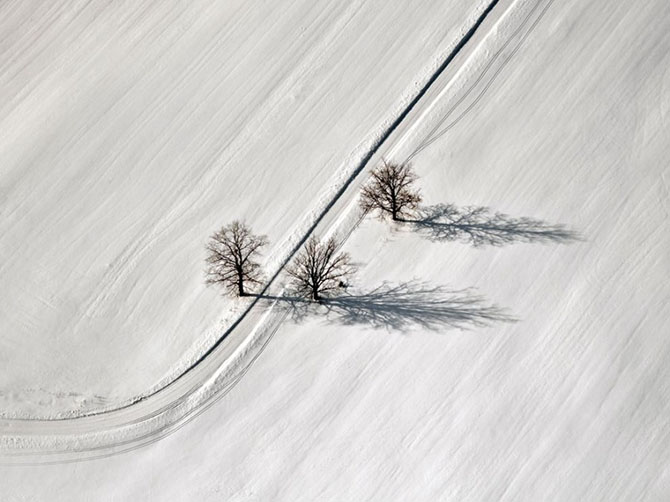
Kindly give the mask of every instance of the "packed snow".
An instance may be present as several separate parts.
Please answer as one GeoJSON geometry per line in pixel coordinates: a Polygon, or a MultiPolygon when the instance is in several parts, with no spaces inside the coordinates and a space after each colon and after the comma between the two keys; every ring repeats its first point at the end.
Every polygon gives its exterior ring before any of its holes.
{"type": "MultiPolygon", "coordinates": [[[[425,211],[415,222],[392,224],[368,217],[350,227],[355,198],[335,207],[327,232],[338,233],[360,270],[347,296],[325,306],[304,307],[285,300],[261,303],[257,309],[282,321],[238,379],[197,415],[159,440],[121,454],[100,448],[97,459],[68,463],[84,456],[33,452],[25,460],[8,446],[21,424],[6,419],[1,430],[8,453],[1,461],[1,500],[664,500],[670,499],[670,287],[669,158],[670,150],[670,13],[661,0],[642,3],[571,0],[501,0],[462,55],[381,154],[397,160],[411,159],[420,179],[425,211]]],[[[136,316],[185,337],[173,310],[187,300],[201,311],[200,332],[161,353],[164,369],[128,371],[123,365],[153,356],[160,341],[147,334],[141,347],[124,347],[110,364],[129,397],[176,367],[175,363],[220,317],[224,300],[202,288],[202,239],[223,217],[245,216],[280,247],[305,224],[360,149],[411,95],[413,74],[425,77],[484,7],[418,7],[365,4],[344,19],[307,3],[290,5],[298,19],[311,15],[323,20],[314,33],[332,28],[340,65],[349,64],[352,44],[391,58],[376,72],[377,57],[357,52],[356,96],[311,60],[294,77],[296,84],[328,87],[296,100],[304,115],[287,111],[242,134],[230,121],[205,120],[195,109],[221,117],[228,98],[189,96],[182,111],[194,125],[157,122],[153,141],[134,131],[102,151],[85,141],[109,140],[113,126],[100,109],[63,107],[67,113],[92,115],[78,133],[51,125],[28,97],[15,98],[26,123],[13,119],[4,145],[17,166],[3,172],[4,194],[2,224],[15,233],[3,238],[1,280],[24,297],[8,292],[0,314],[10,322],[50,323],[37,306],[40,274],[31,284],[19,259],[52,254],[75,238],[52,229],[39,215],[62,219],[77,207],[59,209],[49,197],[72,161],[70,176],[86,172],[86,162],[105,165],[120,183],[105,194],[109,205],[122,204],[116,222],[156,213],[152,226],[120,231],[89,216],[70,230],[87,244],[72,271],[84,267],[94,239],[81,229],[94,227],[103,252],[120,233],[130,246],[149,243],[151,252],[128,248],[129,267],[110,291],[90,289],[103,305],[136,310],[136,316]],[[163,140],[166,159],[191,166],[157,178],[171,195],[141,196],[123,202],[133,170],[107,159],[106,155],[139,159],[163,140]],[[208,167],[191,158],[210,152],[183,145],[223,138],[245,134],[238,159],[225,165],[222,153],[208,167]],[[159,302],[148,292],[143,304],[118,296],[126,283],[147,280],[174,302],[159,302]],[[340,31],[351,24],[371,30],[365,39],[349,39],[340,31]],[[350,110],[339,136],[326,116],[350,110]],[[50,182],[44,175],[49,157],[61,159],[50,182]],[[28,209],[5,212],[21,195],[28,209]],[[214,185],[239,201],[219,201],[214,185]],[[233,181],[250,187],[243,198],[233,181]],[[302,175],[287,174],[299,163],[302,175]],[[162,256],[169,264],[149,266],[162,256]],[[315,112],[323,115],[314,131],[315,112]]],[[[99,362],[101,348],[74,344],[65,352],[34,359],[26,347],[49,343],[54,353],[68,338],[10,331],[2,340],[3,386],[18,393],[29,381],[25,364],[55,368],[76,356],[99,362]]],[[[149,86],[132,100],[135,117],[122,114],[129,128],[165,98],[149,86]]],[[[163,32],[139,26],[137,54],[113,43],[117,56],[143,69],[137,59],[163,32]]],[[[108,19],[93,16],[80,26],[96,34],[90,42],[103,45],[124,31],[108,19]]],[[[241,7],[258,40],[275,26],[267,6],[241,7]]],[[[74,33],[22,28],[12,36],[31,40],[30,51],[74,33]]],[[[90,376],[80,368],[70,382],[84,382],[89,393],[105,386],[110,375],[90,376]]],[[[171,9],[142,15],[178,30],[181,16],[171,9]]],[[[274,41],[269,46],[287,72],[300,64],[274,41]]],[[[207,88],[206,75],[229,78],[211,68],[182,75],[207,88]]],[[[6,408],[5,413],[53,414],[49,405],[6,408]]],[[[67,22],[56,8],[45,9],[44,23],[67,22]]],[[[317,42],[294,35],[294,50],[308,51],[317,42]]],[[[179,97],[190,86],[173,81],[162,89],[179,97]]],[[[68,184],[65,201],[76,206],[83,203],[68,184]]],[[[76,279],[66,268],[55,285],[76,279]]],[[[111,67],[91,59],[91,72],[111,67]]],[[[255,63],[275,61],[259,50],[255,63]]],[[[200,36],[195,23],[182,36],[200,36]]],[[[54,84],[43,83],[42,93],[55,93],[54,84]]],[[[264,89],[270,93],[280,84],[267,80],[264,89]]],[[[57,261],[66,267],[68,254],[61,250],[57,261]]],[[[139,81],[127,84],[132,94],[142,86],[139,81]]],[[[184,45],[182,62],[194,60],[184,45]]],[[[70,65],[83,66],[70,52],[70,65]]],[[[114,66],[120,77],[131,69],[114,66]]],[[[250,109],[265,110],[262,99],[250,109]]],[[[65,429],[73,435],[81,421],[65,429]]]]}

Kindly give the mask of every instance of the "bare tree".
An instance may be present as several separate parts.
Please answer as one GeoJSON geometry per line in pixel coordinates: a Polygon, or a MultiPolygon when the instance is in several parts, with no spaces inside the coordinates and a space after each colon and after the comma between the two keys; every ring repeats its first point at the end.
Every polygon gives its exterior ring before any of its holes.
{"type": "Polygon", "coordinates": [[[413,183],[418,179],[410,164],[406,163],[399,164],[390,162],[384,160],[382,165],[374,170],[371,175],[371,180],[363,187],[360,202],[362,209],[366,211],[379,210],[381,215],[390,214],[393,220],[397,221],[401,220],[413,210],[417,208],[422,199],[418,190],[413,187],[413,183]]]}
{"type": "Polygon", "coordinates": [[[206,260],[207,265],[206,274],[206,284],[220,284],[231,293],[246,296],[245,284],[261,284],[262,276],[260,264],[256,260],[260,253],[259,249],[269,243],[265,236],[254,235],[248,226],[242,222],[235,221],[223,227],[212,235],[207,246],[208,256],[206,260]]]}
{"type": "Polygon", "coordinates": [[[332,237],[323,243],[313,235],[307,242],[302,250],[287,269],[287,273],[291,276],[293,284],[299,293],[309,296],[315,301],[320,302],[324,294],[347,287],[346,282],[355,270],[348,253],[337,253],[338,242],[332,237]]]}

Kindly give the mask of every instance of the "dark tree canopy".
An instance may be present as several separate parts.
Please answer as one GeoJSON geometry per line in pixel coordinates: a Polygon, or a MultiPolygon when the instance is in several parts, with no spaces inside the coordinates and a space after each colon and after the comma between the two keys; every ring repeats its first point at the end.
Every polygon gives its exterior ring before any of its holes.
{"type": "Polygon", "coordinates": [[[219,284],[232,293],[244,297],[247,293],[245,284],[261,284],[262,276],[260,264],[256,261],[260,253],[259,249],[269,243],[265,236],[254,235],[246,224],[236,221],[223,227],[212,235],[207,246],[208,255],[207,259],[206,280],[207,284],[219,284]]]}
{"type": "Polygon", "coordinates": [[[346,282],[355,270],[348,253],[337,253],[338,243],[333,237],[322,243],[317,237],[312,236],[301,251],[287,269],[288,273],[297,292],[311,297],[315,301],[321,301],[324,294],[346,287],[346,282]]]}
{"type": "Polygon", "coordinates": [[[382,217],[390,214],[393,220],[401,220],[411,212],[417,208],[422,199],[418,190],[412,187],[417,178],[410,165],[406,163],[400,164],[384,161],[382,165],[372,172],[370,181],[362,188],[360,204],[364,211],[370,211],[379,210],[382,217]]]}

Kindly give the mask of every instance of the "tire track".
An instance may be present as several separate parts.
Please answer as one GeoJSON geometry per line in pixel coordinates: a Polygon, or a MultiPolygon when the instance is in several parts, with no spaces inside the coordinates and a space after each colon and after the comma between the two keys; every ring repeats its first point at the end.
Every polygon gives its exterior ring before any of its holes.
{"type": "Polygon", "coordinates": [[[404,160],[408,162],[439,139],[461,121],[480,101],[510,61],[516,54],[544,16],[555,0],[549,0],[528,30],[521,38],[510,54],[506,57],[487,82],[479,94],[475,97],[474,101],[470,104],[451,122],[445,127],[437,132],[444,123],[452,114],[465,100],[483,79],[496,61],[526,25],[540,6],[540,2],[536,4],[527,15],[519,26],[489,61],[480,75],[467,90],[447,112],[443,118],[434,126],[428,134],[426,139],[404,160]]]}

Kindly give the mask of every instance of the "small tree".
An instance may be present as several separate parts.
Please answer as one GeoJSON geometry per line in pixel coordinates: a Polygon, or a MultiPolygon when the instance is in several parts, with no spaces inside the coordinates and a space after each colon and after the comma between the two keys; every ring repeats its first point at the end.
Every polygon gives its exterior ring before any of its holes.
{"type": "Polygon", "coordinates": [[[245,284],[260,284],[262,279],[261,266],[256,260],[260,253],[259,249],[269,243],[265,236],[254,235],[246,224],[235,221],[223,227],[212,235],[207,246],[208,256],[205,261],[208,265],[206,272],[206,284],[220,284],[231,293],[246,296],[245,284]]]}
{"type": "Polygon", "coordinates": [[[322,243],[317,237],[312,236],[305,245],[303,249],[296,257],[291,265],[287,268],[287,272],[292,279],[293,284],[298,292],[310,297],[315,301],[320,302],[324,294],[347,286],[346,282],[355,270],[348,253],[337,253],[338,242],[333,237],[322,243]]]}
{"type": "Polygon", "coordinates": [[[371,180],[363,187],[360,202],[362,209],[366,211],[379,210],[381,215],[390,214],[393,220],[398,221],[403,219],[408,213],[417,208],[422,199],[418,190],[413,188],[413,184],[418,178],[408,163],[399,164],[395,163],[390,163],[384,160],[382,165],[374,170],[371,175],[371,180]]]}

